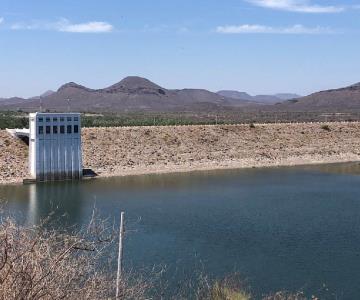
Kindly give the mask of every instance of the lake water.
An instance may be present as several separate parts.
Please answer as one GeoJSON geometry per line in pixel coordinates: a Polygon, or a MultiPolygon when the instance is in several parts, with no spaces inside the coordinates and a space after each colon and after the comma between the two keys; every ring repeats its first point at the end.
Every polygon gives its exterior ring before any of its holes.
{"type": "Polygon", "coordinates": [[[191,276],[199,270],[213,277],[221,277],[238,271],[251,287],[252,291],[257,295],[279,290],[304,290],[308,293],[341,299],[360,299],[360,163],[298,167],[201,172],[165,175],[154,175],[90,180],[81,182],[68,182],[18,186],[0,186],[0,199],[6,199],[8,211],[23,223],[34,224],[54,210],[58,216],[68,213],[63,220],[68,225],[80,225],[88,222],[95,204],[103,217],[115,218],[118,223],[120,211],[125,211],[129,230],[125,242],[125,264],[135,269],[150,268],[154,265],[167,265],[166,275],[171,284],[191,276]]]}

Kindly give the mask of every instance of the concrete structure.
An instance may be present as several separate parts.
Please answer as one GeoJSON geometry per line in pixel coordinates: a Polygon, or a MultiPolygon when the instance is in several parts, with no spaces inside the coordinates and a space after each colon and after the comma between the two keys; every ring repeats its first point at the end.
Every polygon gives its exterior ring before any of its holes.
{"type": "Polygon", "coordinates": [[[18,138],[22,140],[28,145],[29,143],[29,129],[24,128],[22,129],[6,129],[7,132],[12,136],[16,138],[18,138]]]}
{"type": "Polygon", "coordinates": [[[30,173],[33,178],[39,181],[48,181],[70,179],[80,179],[82,176],[82,161],[81,138],[81,122],[79,113],[31,113],[29,127],[30,131],[29,144],[29,159],[30,173]]]}

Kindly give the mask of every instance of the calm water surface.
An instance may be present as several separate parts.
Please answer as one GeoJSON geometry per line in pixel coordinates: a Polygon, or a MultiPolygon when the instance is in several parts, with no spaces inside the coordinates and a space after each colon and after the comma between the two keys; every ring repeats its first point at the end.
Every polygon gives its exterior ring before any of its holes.
{"type": "Polygon", "coordinates": [[[257,295],[284,289],[294,291],[301,289],[313,294],[324,294],[323,283],[330,289],[325,298],[335,295],[340,299],[360,299],[360,163],[301,167],[200,172],[185,174],[139,176],[93,180],[74,183],[69,182],[20,186],[0,186],[0,199],[6,199],[8,211],[23,223],[34,224],[54,210],[58,216],[68,214],[62,221],[68,225],[80,226],[88,222],[95,204],[103,217],[118,218],[120,211],[125,211],[128,225],[133,230],[127,234],[125,250],[126,265],[134,269],[149,268],[154,265],[166,265],[168,280],[173,283],[192,276],[195,271],[201,270],[214,277],[220,277],[235,272],[240,272],[257,295]]]}

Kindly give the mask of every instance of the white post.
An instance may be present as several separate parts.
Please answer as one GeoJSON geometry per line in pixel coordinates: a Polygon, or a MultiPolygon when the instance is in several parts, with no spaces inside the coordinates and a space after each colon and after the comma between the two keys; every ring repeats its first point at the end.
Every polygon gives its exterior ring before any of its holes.
{"type": "Polygon", "coordinates": [[[116,300],[120,299],[119,298],[120,287],[120,283],[122,272],[122,264],[123,246],[124,226],[124,212],[121,212],[120,224],[119,241],[118,260],[117,276],[116,289],[116,300]]]}

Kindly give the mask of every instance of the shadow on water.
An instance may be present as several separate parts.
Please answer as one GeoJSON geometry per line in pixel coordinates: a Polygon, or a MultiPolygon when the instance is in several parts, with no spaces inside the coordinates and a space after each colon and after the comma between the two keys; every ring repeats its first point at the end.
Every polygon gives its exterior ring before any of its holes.
{"type": "Polygon", "coordinates": [[[70,226],[77,225],[81,219],[81,214],[83,202],[82,195],[81,183],[68,181],[70,182],[64,182],[42,183],[28,185],[18,186],[13,185],[9,186],[0,187],[0,198],[6,201],[5,205],[21,223],[29,225],[38,225],[43,220],[51,215],[54,222],[58,220],[65,226],[70,226]]]}
{"type": "Polygon", "coordinates": [[[149,268],[155,265],[167,265],[167,278],[174,286],[179,282],[194,275],[194,270],[199,269],[214,277],[221,277],[233,272],[240,272],[249,282],[256,294],[285,289],[294,291],[302,288],[314,294],[325,283],[343,299],[360,299],[360,163],[349,164],[220,171],[122,177],[91,180],[80,182],[65,182],[20,186],[0,186],[0,199],[6,199],[8,212],[24,223],[35,224],[54,211],[56,218],[67,215],[61,226],[75,225],[79,227],[87,223],[95,205],[104,218],[119,220],[120,211],[125,211],[129,232],[126,238],[125,265],[134,269],[149,268]]]}

